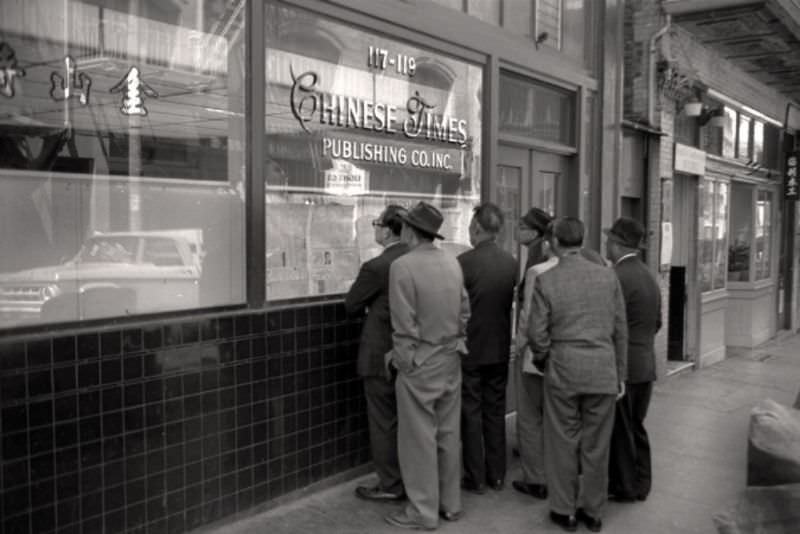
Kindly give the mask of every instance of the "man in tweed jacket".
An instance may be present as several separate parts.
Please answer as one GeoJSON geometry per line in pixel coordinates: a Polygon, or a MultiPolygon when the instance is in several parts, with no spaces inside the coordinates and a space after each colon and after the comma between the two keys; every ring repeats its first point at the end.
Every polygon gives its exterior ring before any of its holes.
{"type": "Polygon", "coordinates": [[[537,277],[528,322],[528,336],[535,364],[544,369],[545,420],[544,424],[546,473],[551,520],[566,530],[575,531],[579,519],[593,531],[602,529],[601,519],[607,500],[609,445],[614,421],[615,398],[624,390],[627,356],[627,327],[623,294],[614,271],[587,261],[580,253],[584,231],[582,222],[576,218],[564,217],[553,222],[551,247],[559,259],[558,265],[537,277]],[[583,509],[577,509],[579,464],[582,472],[583,509]]]}

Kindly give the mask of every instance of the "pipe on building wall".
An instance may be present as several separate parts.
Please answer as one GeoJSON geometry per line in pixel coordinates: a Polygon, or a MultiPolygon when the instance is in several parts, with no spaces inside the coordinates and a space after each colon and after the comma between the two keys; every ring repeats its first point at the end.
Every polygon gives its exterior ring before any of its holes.
{"type": "Polygon", "coordinates": [[[655,69],[656,61],[656,42],[668,32],[671,24],[671,15],[667,13],[665,25],[653,34],[649,39],[648,54],[648,81],[647,120],[649,126],[654,127],[655,113],[656,81],[655,69]]]}

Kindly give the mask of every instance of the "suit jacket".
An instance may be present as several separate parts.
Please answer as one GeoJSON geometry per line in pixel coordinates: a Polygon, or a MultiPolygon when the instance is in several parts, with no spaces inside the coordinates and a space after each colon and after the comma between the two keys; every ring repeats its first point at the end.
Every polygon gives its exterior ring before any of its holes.
{"type": "Polygon", "coordinates": [[[512,316],[511,310],[514,297],[514,288],[518,280],[518,264],[512,255],[505,251],[492,240],[480,242],[475,248],[461,254],[457,258],[463,271],[465,287],[469,296],[471,314],[467,327],[467,345],[469,356],[461,362],[467,367],[505,362],[509,359],[510,351],[512,316]]]}
{"type": "Polygon", "coordinates": [[[360,376],[385,376],[384,356],[392,347],[392,332],[389,308],[389,272],[391,263],[409,250],[405,243],[397,243],[384,249],[380,255],[362,264],[356,279],[345,297],[345,306],[348,313],[355,314],[368,312],[362,330],[358,356],[357,369],[360,376]]]}
{"type": "Polygon", "coordinates": [[[624,299],[620,285],[613,270],[590,262],[575,251],[564,255],[556,266],[536,277],[528,324],[528,339],[536,361],[546,360],[545,379],[554,387],[578,394],[617,394],[619,382],[626,376],[627,350],[627,330],[624,299]]]}
{"type": "Polygon", "coordinates": [[[469,300],[463,284],[462,271],[455,257],[428,242],[415,248],[391,264],[389,297],[393,336],[393,345],[391,353],[387,354],[387,360],[392,360],[401,373],[410,371],[415,366],[420,366],[429,358],[438,354],[466,354],[466,328],[470,313],[469,300]]]}
{"type": "Polygon", "coordinates": [[[661,325],[661,298],[660,289],[653,275],[639,257],[633,256],[624,259],[615,265],[614,269],[619,279],[625,301],[628,330],[628,346],[627,383],[640,383],[654,381],[656,377],[654,338],[661,325]]]}

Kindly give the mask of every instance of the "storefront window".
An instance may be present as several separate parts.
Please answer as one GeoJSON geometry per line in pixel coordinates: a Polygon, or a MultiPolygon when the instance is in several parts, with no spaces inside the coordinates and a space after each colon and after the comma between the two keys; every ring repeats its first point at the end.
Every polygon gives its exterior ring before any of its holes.
{"type": "Polygon", "coordinates": [[[764,162],[764,123],[760,121],[756,120],[753,123],[753,132],[752,155],[752,160],[756,162],[764,162]]]}
{"type": "Polygon", "coordinates": [[[244,302],[244,76],[244,21],[241,9],[220,10],[207,0],[115,2],[64,0],[4,0],[0,6],[0,288],[0,327],[128,315],[244,302]]]}
{"type": "Polygon", "coordinates": [[[751,118],[741,114],[739,116],[738,138],[737,145],[738,145],[737,152],[738,159],[748,160],[750,157],[750,136],[751,118]]]}
{"type": "Polygon", "coordinates": [[[728,184],[707,178],[702,180],[701,195],[701,214],[698,228],[700,280],[701,291],[705,292],[724,288],[726,283],[725,268],[727,239],[728,184]]]}
{"type": "Polygon", "coordinates": [[[771,248],[772,209],[773,203],[772,199],[773,195],[771,192],[760,190],[757,193],[755,231],[755,280],[761,280],[770,278],[771,274],[771,264],[770,260],[771,248]]]}
{"type": "Polygon", "coordinates": [[[446,239],[440,246],[457,254],[468,249],[468,226],[472,208],[480,199],[481,95],[482,69],[478,66],[293,8],[268,4],[266,16],[267,63],[266,74],[266,204],[267,298],[271,300],[337,294],[348,291],[361,263],[379,253],[371,223],[388,203],[411,206],[422,199],[440,208],[445,220],[440,232],[446,239]]]}
{"type": "Polygon", "coordinates": [[[753,199],[754,187],[750,185],[734,183],[731,189],[731,205],[730,228],[731,240],[729,249],[728,268],[728,281],[749,281],[751,250],[753,239],[753,199]]]}
{"type": "Polygon", "coordinates": [[[734,158],[736,153],[737,113],[734,109],[727,107],[724,108],[725,122],[723,129],[722,146],[722,156],[728,158],[734,158]]]}

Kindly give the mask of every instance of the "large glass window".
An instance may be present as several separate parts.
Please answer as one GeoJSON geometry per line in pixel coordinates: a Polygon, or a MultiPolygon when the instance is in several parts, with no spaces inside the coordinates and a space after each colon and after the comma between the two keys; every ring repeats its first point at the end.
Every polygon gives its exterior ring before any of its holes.
{"type": "Polygon", "coordinates": [[[210,0],[108,2],[68,0],[3,0],[0,4],[0,236],[0,327],[128,315],[244,302],[244,90],[245,82],[243,1],[221,10],[210,0]]]}
{"type": "Polygon", "coordinates": [[[750,281],[750,268],[751,250],[753,242],[753,200],[754,186],[745,184],[733,183],[731,191],[731,206],[730,229],[731,239],[729,248],[728,269],[728,281],[750,281]]]}
{"type": "Polygon", "coordinates": [[[701,212],[699,228],[699,259],[701,291],[705,292],[724,288],[726,283],[725,269],[727,245],[727,231],[728,195],[729,185],[723,182],[706,178],[702,180],[701,193],[701,212]]]}
{"type": "Polygon", "coordinates": [[[733,158],[737,155],[736,154],[737,122],[737,112],[733,109],[725,106],[724,111],[725,121],[723,129],[722,146],[722,157],[733,158]]]}
{"type": "Polygon", "coordinates": [[[502,73],[500,79],[500,105],[499,127],[501,132],[571,145],[574,145],[575,94],[567,90],[537,82],[509,73],[502,73]]]}
{"type": "Polygon", "coordinates": [[[444,217],[442,247],[456,253],[468,249],[468,226],[472,208],[480,199],[481,96],[482,71],[481,67],[294,8],[268,4],[266,18],[267,61],[266,76],[266,208],[267,296],[269,300],[336,294],[348,291],[361,263],[380,252],[371,223],[388,203],[410,206],[422,199],[437,205],[444,217]]]}
{"type": "Polygon", "coordinates": [[[760,190],[757,193],[755,228],[755,251],[754,260],[755,280],[761,280],[770,278],[771,274],[771,264],[770,257],[772,250],[771,244],[772,234],[772,224],[773,196],[772,192],[760,190]]]}

